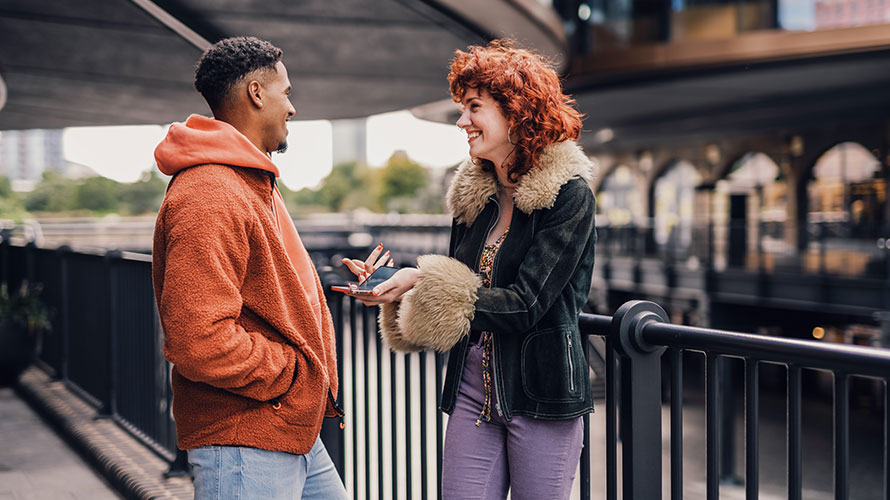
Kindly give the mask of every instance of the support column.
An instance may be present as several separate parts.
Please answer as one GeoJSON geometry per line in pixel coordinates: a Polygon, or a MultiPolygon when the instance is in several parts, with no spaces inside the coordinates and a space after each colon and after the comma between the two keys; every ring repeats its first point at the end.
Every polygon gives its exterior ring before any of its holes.
{"type": "Polygon", "coordinates": [[[622,375],[620,421],[623,439],[622,454],[622,482],[623,498],[634,498],[658,500],[662,499],[662,448],[661,425],[661,357],[665,348],[648,344],[642,337],[643,327],[650,322],[668,322],[668,315],[658,304],[645,301],[630,301],[621,306],[613,317],[610,335],[615,340],[622,358],[622,375]]]}

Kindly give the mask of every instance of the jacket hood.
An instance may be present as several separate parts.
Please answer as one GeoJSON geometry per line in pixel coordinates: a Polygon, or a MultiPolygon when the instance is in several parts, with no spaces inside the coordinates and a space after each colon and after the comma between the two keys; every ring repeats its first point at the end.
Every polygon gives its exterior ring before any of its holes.
{"type": "Polygon", "coordinates": [[[155,149],[155,157],[159,170],[166,175],[173,175],[182,170],[193,166],[205,164],[220,164],[238,167],[256,168],[273,173],[275,177],[279,177],[279,170],[268,155],[259,150],[250,140],[229,123],[198,115],[190,115],[185,123],[176,122],[171,125],[165,138],[155,149]]]}
{"type": "MultiPolygon", "coordinates": [[[[593,177],[593,164],[574,141],[562,141],[548,146],[543,149],[536,165],[520,178],[519,184],[514,194],[514,203],[522,212],[529,214],[533,211],[552,207],[562,186],[574,177],[579,176],[590,182],[593,177]]],[[[446,204],[453,217],[459,222],[470,226],[485,207],[491,196],[497,194],[497,182],[495,173],[483,171],[480,164],[468,157],[459,167],[446,196],[446,204]]]]}

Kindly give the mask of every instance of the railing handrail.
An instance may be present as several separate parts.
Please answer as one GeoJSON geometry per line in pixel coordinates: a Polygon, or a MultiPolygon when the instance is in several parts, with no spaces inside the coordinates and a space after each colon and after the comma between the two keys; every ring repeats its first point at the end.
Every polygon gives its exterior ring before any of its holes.
{"type": "Polygon", "coordinates": [[[582,334],[593,335],[608,336],[611,326],[612,320],[612,316],[584,313],[579,316],[579,326],[582,334]]]}
{"type": "Polygon", "coordinates": [[[671,324],[652,321],[643,325],[642,337],[650,344],[743,357],[784,364],[803,365],[808,368],[820,368],[828,370],[842,370],[854,375],[871,375],[884,378],[890,371],[890,349],[832,343],[831,344],[799,339],[769,337],[761,335],[671,324]]]}

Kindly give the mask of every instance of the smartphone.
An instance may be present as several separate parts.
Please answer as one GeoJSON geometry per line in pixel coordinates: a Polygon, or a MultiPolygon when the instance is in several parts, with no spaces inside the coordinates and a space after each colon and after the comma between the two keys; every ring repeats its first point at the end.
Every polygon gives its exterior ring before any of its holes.
{"type": "Polygon", "coordinates": [[[372,273],[367,279],[360,283],[354,282],[347,283],[347,286],[331,286],[332,290],[354,295],[372,295],[374,287],[385,281],[394,275],[400,269],[395,267],[381,266],[372,273]]]}

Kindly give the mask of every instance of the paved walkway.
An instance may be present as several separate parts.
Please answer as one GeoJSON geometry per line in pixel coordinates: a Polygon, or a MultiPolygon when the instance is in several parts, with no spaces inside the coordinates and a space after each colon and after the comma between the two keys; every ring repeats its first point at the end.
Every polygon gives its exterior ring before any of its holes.
{"type": "Polygon", "coordinates": [[[71,499],[86,500],[100,500],[121,498],[97,473],[62,441],[48,425],[9,388],[0,388],[0,500],[40,499],[53,500],[71,499]]]}
{"type": "MultiPolygon", "coordinates": [[[[164,478],[169,465],[111,419],[95,419],[96,410],[71,392],[62,382],[52,380],[43,372],[35,368],[29,368],[22,376],[15,394],[10,391],[8,399],[27,409],[23,401],[16,399],[17,395],[28,402],[70,441],[66,442],[59,441],[45,447],[50,453],[71,455],[74,448],[93,465],[119,494],[127,498],[146,499],[191,499],[193,495],[192,483],[188,477],[164,478]]],[[[13,459],[17,453],[8,451],[5,442],[10,431],[18,436],[8,437],[25,443],[28,439],[25,430],[6,429],[7,421],[14,422],[18,419],[0,417],[0,462],[13,459]]],[[[90,499],[119,498],[114,492],[109,496],[92,495],[78,496],[54,496],[24,495],[8,497],[32,499],[79,498],[90,499]]],[[[5,483],[0,474],[0,500],[7,500],[3,495],[5,483]]],[[[55,476],[55,467],[43,472],[47,476],[55,476]]],[[[38,418],[38,421],[44,431],[53,434],[38,418]]],[[[96,476],[88,467],[84,466],[91,476],[96,476]]]]}

